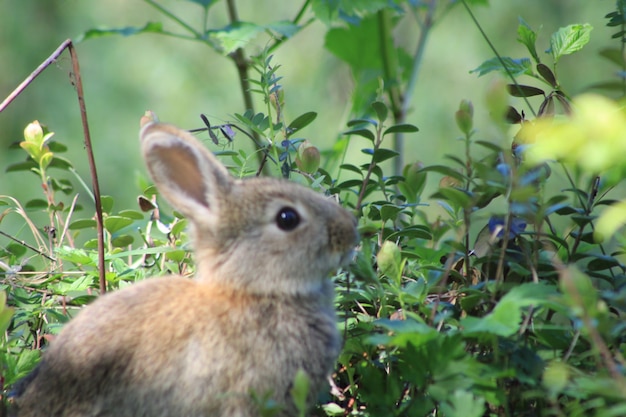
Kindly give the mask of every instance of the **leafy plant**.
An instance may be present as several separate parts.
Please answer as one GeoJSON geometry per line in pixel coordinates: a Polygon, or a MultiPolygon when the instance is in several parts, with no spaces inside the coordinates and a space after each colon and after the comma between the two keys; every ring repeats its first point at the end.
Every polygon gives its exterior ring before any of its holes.
{"type": "MultiPolygon", "coordinates": [[[[159,22],[133,28],[87,31],[83,40],[102,35],[152,33],[202,42],[235,62],[239,75],[245,105],[232,122],[217,125],[203,115],[207,135],[217,144],[230,144],[237,132],[245,135],[257,145],[253,156],[241,150],[223,150],[220,157],[229,158],[232,172],[241,177],[266,173],[291,178],[340,199],[358,218],[362,241],[353,266],[334,277],[344,346],[332,379],[332,390],[320,399],[316,415],[391,416],[617,416],[626,414],[625,344],[626,270],[623,261],[624,238],[621,227],[626,218],[626,204],[611,197],[624,178],[625,115],[620,103],[598,94],[571,97],[559,74],[575,68],[575,52],[587,46],[593,29],[587,23],[560,27],[545,41],[521,18],[517,30],[517,40],[525,46],[529,56],[515,59],[497,52],[473,71],[480,76],[497,73],[509,81],[496,80],[486,93],[485,109],[465,99],[453,110],[462,145],[458,154],[446,155],[447,164],[428,165],[418,161],[403,162],[402,137],[419,131],[405,120],[429,30],[458,2],[370,1],[305,1],[294,19],[264,25],[239,21],[234,8],[229,26],[209,29],[207,17],[215,1],[195,1],[203,11],[203,23],[196,29],[153,0],[145,0],[182,29],[184,34],[167,32],[159,22]],[[316,19],[327,25],[325,46],[351,68],[356,88],[350,104],[351,118],[332,149],[322,151],[301,131],[315,121],[317,114],[311,111],[287,120],[280,71],[271,52],[316,19]],[[413,55],[393,37],[394,28],[409,17],[421,23],[421,39],[413,55]],[[271,41],[262,53],[247,58],[244,51],[250,41],[269,31],[271,41]],[[474,109],[490,113],[492,126],[477,126],[474,109]],[[253,109],[253,93],[263,102],[262,111],[253,109]],[[496,130],[496,140],[481,132],[496,130]]],[[[8,171],[31,170],[42,180],[45,200],[23,204],[9,196],[0,197],[1,219],[16,216],[31,236],[14,240],[0,249],[0,330],[4,330],[0,350],[4,393],[36,364],[40,349],[79,308],[96,297],[98,261],[94,249],[95,220],[88,214],[77,220],[73,183],[55,179],[53,168],[69,172],[82,184],[69,162],[57,155],[64,150],[38,123],[28,126],[21,147],[29,153],[27,162],[10,167],[8,171]],[[31,210],[45,210],[57,235],[40,231],[30,219],[31,210]]],[[[114,289],[143,278],[168,272],[187,274],[194,268],[186,249],[185,219],[160,207],[153,186],[142,183],[138,207],[115,210],[112,198],[103,197],[107,282],[114,289]]],[[[624,94],[624,4],[620,0],[607,18],[620,45],[599,52],[622,69],[616,79],[593,88],[624,94]]],[[[301,374],[294,383],[293,397],[300,405],[307,394],[307,379],[301,374]]],[[[276,408],[264,398],[255,398],[269,416],[276,408]]],[[[470,4],[486,3],[461,1],[472,19],[470,4]]]]}

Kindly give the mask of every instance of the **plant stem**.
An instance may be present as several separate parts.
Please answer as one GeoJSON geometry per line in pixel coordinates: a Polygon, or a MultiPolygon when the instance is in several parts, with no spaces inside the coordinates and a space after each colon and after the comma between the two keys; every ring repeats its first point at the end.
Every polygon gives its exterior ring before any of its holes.
{"type": "Polygon", "coordinates": [[[95,204],[97,231],[98,257],[99,284],[101,295],[106,292],[105,262],[104,249],[104,235],[101,196],[99,188],[99,184],[88,123],[82,82],[77,54],[72,43],[68,39],[68,49],[71,57],[73,76],[73,80],[76,87],[83,129],[84,142],[88,160],[92,181],[95,204]]]}
{"type": "Polygon", "coordinates": [[[202,34],[198,32],[192,27],[184,21],[175,15],[164,7],[157,3],[153,0],[143,0],[158,10],[163,14],[176,22],[182,27],[191,33],[197,38],[202,38],[202,34]]]}
{"type": "MultiPolygon", "coordinates": [[[[504,69],[507,75],[511,80],[513,84],[519,88],[517,81],[509,69],[505,64],[501,56],[485,32],[466,2],[466,0],[461,0],[469,15],[472,20],[492,51],[496,56],[500,63],[504,69]]],[[[536,119],[537,115],[534,109],[531,105],[527,97],[524,95],[522,98],[531,112],[536,119]]]]}
{"type": "MultiPolygon", "coordinates": [[[[394,121],[397,123],[403,123],[409,110],[417,82],[422,61],[428,38],[432,29],[434,21],[434,15],[436,8],[437,0],[431,0],[426,14],[420,28],[421,28],[417,46],[413,59],[409,80],[403,95],[402,100],[400,113],[402,117],[394,121]]],[[[401,175],[404,164],[404,133],[400,132],[394,135],[394,148],[400,155],[394,159],[394,175],[401,175]]]]}

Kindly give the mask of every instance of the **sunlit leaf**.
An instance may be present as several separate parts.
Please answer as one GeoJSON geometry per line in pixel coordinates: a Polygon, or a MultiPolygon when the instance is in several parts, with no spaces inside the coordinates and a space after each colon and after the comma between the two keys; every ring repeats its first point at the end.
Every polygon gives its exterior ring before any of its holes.
{"type": "Polygon", "coordinates": [[[518,35],[518,42],[519,42],[526,46],[527,49],[535,61],[539,64],[540,60],[536,50],[536,46],[535,46],[537,35],[525,21],[519,16],[519,23],[517,31],[518,35]]]}
{"type": "Polygon", "coordinates": [[[237,49],[245,46],[260,33],[262,33],[265,29],[264,27],[253,23],[239,21],[218,30],[210,30],[207,34],[208,38],[214,42],[220,51],[225,55],[227,55],[233,52],[237,49]]]}
{"type": "Polygon", "coordinates": [[[582,49],[590,40],[590,33],[593,28],[590,24],[586,23],[587,24],[574,24],[561,28],[551,36],[550,43],[550,47],[546,52],[551,53],[555,62],[557,62],[562,56],[574,53],[582,49]]]}

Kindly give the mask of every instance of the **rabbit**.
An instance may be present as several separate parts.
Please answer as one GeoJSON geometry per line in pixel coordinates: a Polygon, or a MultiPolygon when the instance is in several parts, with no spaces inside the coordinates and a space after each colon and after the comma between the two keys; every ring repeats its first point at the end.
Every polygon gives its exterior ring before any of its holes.
{"type": "Polygon", "coordinates": [[[278,416],[293,416],[298,414],[290,392],[297,372],[303,370],[311,383],[307,400],[309,408],[325,385],[341,348],[334,308],[334,290],[328,275],[350,260],[358,240],[355,217],[333,200],[292,182],[271,178],[233,179],[226,168],[191,134],[172,125],[161,123],[144,116],[140,133],[142,154],[157,189],[170,204],[187,218],[196,264],[194,279],[172,276],[151,278],[98,298],[67,324],[49,346],[36,370],[18,388],[15,399],[18,417],[190,417],[213,416],[245,417],[260,416],[258,398],[273,400],[278,406],[278,416]]]}

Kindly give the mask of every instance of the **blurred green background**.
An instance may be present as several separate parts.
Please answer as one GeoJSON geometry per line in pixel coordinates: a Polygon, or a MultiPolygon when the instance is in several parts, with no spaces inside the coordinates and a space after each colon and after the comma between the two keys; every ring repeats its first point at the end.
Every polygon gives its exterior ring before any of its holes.
{"type": "MultiPolygon", "coordinates": [[[[133,208],[140,191],[137,178],[144,173],[137,143],[138,120],[146,109],[154,110],[161,119],[188,128],[203,127],[198,115],[205,112],[212,121],[233,121],[232,113],[244,111],[236,70],[231,61],[202,44],[151,34],[126,37],[110,36],[88,40],[77,45],[96,160],[103,194],[115,197],[116,209],[133,208]]],[[[493,55],[463,7],[458,5],[437,22],[428,41],[408,121],[420,127],[420,132],[407,138],[405,160],[444,163],[443,154],[462,152],[453,116],[461,99],[474,101],[478,138],[507,145],[510,141],[491,130],[483,103],[485,90],[496,75],[481,77],[468,72],[493,55]]],[[[162,21],[166,29],[180,33],[181,29],[142,0],[83,1],[3,0],[0,4],[0,99],[5,97],[67,38],[75,38],[88,29],[141,26],[150,21],[162,21]]],[[[606,27],[604,15],[612,10],[614,2],[605,0],[493,0],[488,7],[475,7],[474,12],[500,53],[515,58],[528,56],[524,46],[516,42],[518,17],[522,17],[539,33],[538,48],[541,54],[549,45],[549,35],[560,27],[573,23],[589,23],[594,26],[590,43],[579,53],[564,58],[559,64],[559,77],[568,94],[575,95],[592,83],[613,78],[614,69],[596,55],[602,47],[619,45],[611,36],[616,30],[606,27]]],[[[70,149],[64,157],[72,161],[83,179],[90,184],[76,94],[68,79],[71,63],[67,51],[17,98],[0,116],[0,195],[11,195],[24,202],[33,198],[41,198],[37,176],[25,172],[5,173],[8,164],[24,160],[27,155],[20,149],[8,149],[11,144],[22,139],[22,131],[29,122],[37,119],[56,133],[55,140],[64,143],[70,149]]],[[[275,53],[274,63],[283,65],[278,74],[283,76],[287,122],[305,111],[316,111],[319,118],[302,133],[322,149],[329,147],[345,127],[350,107],[351,81],[349,68],[323,48],[326,26],[316,21],[282,45],[275,53]]],[[[241,0],[237,2],[240,20],[263,24],[293,18],[301,2],[258,0],[241,0]]],[[[200,25],[202,9],[196,4],[182,0],[164,0],[160,3],[192,24],[200,25]]],[[[420,33],[414,21],[408,16],[395,33],[397,42],[413,53],[420,33]]],[[[210,24],[217,28],[228,24],[225,2],[220,1],[210,9],[210,24]]],[[[268,39],[261,38],[245,50],[249,54],[259,53],[268,39]]],[[[234,147],[248,147],[247,139],[238,134],[234,147]]],[[[90,204],[82,191],[82,205],[90,204]]]]}

